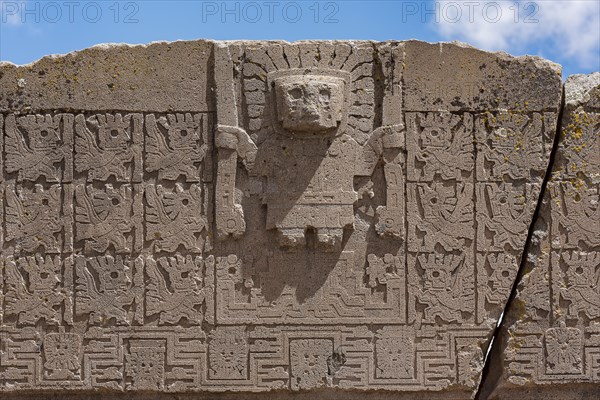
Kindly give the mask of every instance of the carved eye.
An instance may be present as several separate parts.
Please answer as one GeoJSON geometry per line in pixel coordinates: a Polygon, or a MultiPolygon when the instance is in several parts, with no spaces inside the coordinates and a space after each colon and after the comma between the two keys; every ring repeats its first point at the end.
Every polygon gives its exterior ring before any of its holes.
{"type": "Polygon", "coordinates": [[[49,273],[45,272],[42,272],[40,275],[41,279],[47,279],[49,277],[49,273]]]}
{"type": "Polygon", "coordinates": [[[507,198],[505,197],[501,197],[499,200],[500,203],[502,204],[506,204],[507,200],[507,198]]]}
{"type": "Polygon", "coordinates": [[[48,199],[42,199],[42,205],[47,206],[49,203],[48,199]]]}
{"type": "Polygon", "coordinates": [[[119,134],[118,130],[114,129],[115,130],[111,130],[110,135],[112,138],[116,138],[120,135],[119,134]]]}
{"type": "Polygon", "coordinates": [[[319,93],[321,97],[321,98],[324,102],[328,103],[330,99],[330,93],[329,91],[325,89],[321,89],[319,93]]]}
{"type": "Polygon", "coordinates": [[[183,272],[182,271],[181,276],[183,279],[187,279],[189,276],[189,272],[185,271],[187,272],[183,272]]]}
{"type": "Polygon", "coordinates": [[[43,130],[40,132],[40,136],[43,138],[46,138],[49,134],[47,130],[43,130]]]}
{"type": "Polygon", "coordinates": [[[584,274],[583,273],[583,268],[581,267],[577,267],[575,271],[578,275],[584,274]]]}
{"type": "Polygon", "coordinates": [[[289,95],[290,95],[292,99],[297,100],[295,99],[299,99],[302,97],[302,93],[301,89],[297,88],[294,88],[289,91],[289,95]]]}
{"type": "Polygon", "coordinates": [[[189,204],[189,200],[187,199],[183,199],[182,202],[183,205],[186,206],[189,204]]]}
{"type": "Polygon", "coordinates": [[[115,206],[119,204],[120,202],[118,198],[112,198],[111,200],[111,204],[115,206]]]}
{"type": "Polygon", "coordinates": [[[184,137],[188,136],[188,134],[187,130],[182,130],[180,134],[182,136],[180,137],[184,137]]]}
{"type": "Polygon", "coordinates": [[[434,271],[433,273],[432,271],[432,276],[435,278],[439,278],[440,276],[440,272],[438,271],[434,271]]]}
{"type": "Polygon", "coordinates": [[[502,271],[501,276],[502,274],[502,277],[506,278],[510,276],[508,275],[510,275],[508,271],[502,271]]]}
{"type": "Polygon", "coordinates": [[[431,204],[437,204],[438,201],[437,198],[433,197],[435,198],[431,198],[430,201],[431,204]]]}
{"type": "Polygon", "coordinates": [[[114,271],[110,273],[110,277],[113,279],[119,278],[117,277],[119,276],[118,272],[114,271]]]}
{"type": "Polygon", "coordinates": [[[430,134],[432,137],[436,137],[439,136],[439,132],[436,130],[432,130],[431,129],[430,134]]]}
{"type": "Polygon", "coordinates": [[[575,202],[579,202],[581,201],[581,197],[579,193],[576,193],[574,196],[574,200],[575,202]]]}

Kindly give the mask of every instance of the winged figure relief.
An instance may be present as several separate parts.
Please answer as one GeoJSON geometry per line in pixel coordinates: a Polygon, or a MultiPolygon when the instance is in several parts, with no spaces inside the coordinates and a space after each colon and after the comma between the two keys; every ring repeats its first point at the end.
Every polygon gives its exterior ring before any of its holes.
{"type": "Polygon", "coordinates": [[[463,313],[473,313],[475,302],[475,291],[473,283],[472,271],[469,267],[464,255],[431,253],[418,255],[419,264],[425,271],[423,288],[413,288],[415,295],[419,302],[426,305],[423,322],[428,323],[435,323],[436,316],[447,322],[463,323],[463,313]]]}
{"type": "Polygon", "coordinates": [[[42,319],[48,324],[57,324],[61,322],[61,311],[60,307],[65,297],[60,288],[61,278],[61,259],[57,256],[45,256],[38,255],[34,256],[22,257],[16,260],[12,257],[4,258],[5,290],[5,312],[7,316],[17,316],[19,324],[28,325],[35,325],[42,319]]]}
{"type": "Polygon", "coordinates": [[[5,164],[6,172],[13,173],[18,171],[18,180],[36,181],[40,176],[44,176],[48,182],[60,182],[62,178],[61,162],[67,158],[70,160],[72,137],[62,137],[72,135],[72,127],[73,119],[71,115],[63,114],[54,116],[48,115],[29,115],[17,118],[12,114],[6,117],[5,126],[5,143],[6,159],[5,164]],[[61,136],[61,119],[65,130],[61,136]]]}
{"type": "Polygon", "coordinates": [[[166,117],[157,118],[152,114],[146,115],[146,135],[145,148],[146,152],[145,167],[148,172],[158,171],[158,180],[175,180],[183,174],[188,182],[200,182],[201,172],[200,165],[206,154],[208,145],[203,138],[203,133],[202,114],[186,114],[170,114],[166,117]]]}
{"type": "Polygon", "coordinates": [[[46,191],[41,184],[36,184],[33,189],[8,185],[6,191],[6,206],[5,210],[6,226],[6,238],[10,241],[14,239],[17,251],[22,250],[33,254],[41,247],[48,253],[60,253],[62,245],[60,235],[63,229],[63,221],[61,217],[62,199],[62,187],[58,185],[53,185],[46,191]]]}
{"type": "Polygon", "coordinates": [[[110,184],[106,184],[104,190],[96,189],[91,185],[77,185],[75,189],[75,214],[76,240],[85,240],[86,251],[92,250],[103,254],[111,244],[116,252],[130,252],[133,244],[133,235],[129,234],[135,229],[136,221],[133,211],[133,188],[129,185],[124,185],[117,189],[110,184]]]}
{"type": "Polygon", "coordinates": [[[180,245],[187,250],[201,253],[203,246],[203,239],[201,235],[208,227],[206,218],[201,211],[203,207],[201,185],[192,184],[186,191],[181,183],[176,183],[174,192],[160,185],[147,185],[145,192],[145,196],[147,204],[145,215],[146,221],[146,239],[154,241],[156,250],[160,251],[175,252],[180,245]]]}
{"type": "MultiPolygon", "coordinates": [[[[119,114],[113,115],[96,115],[86,119],[81,113],[75,117],[75,171],[80,172],[87,172],[89,180],[99,180],[106,181],[112,174],[119,182],[127,182],[131,180],[133,164],[141,151],[136,145],[133,136],[132,120],[137,121],[130,114],[123,117],[119,114]]],[[[142,122],[133,122],[140,124],[142,122]]]]}
{"type": "Polygon", "coordinates": [[[189,255],[185,257],[179,255],[175,257],[162,257],[156,261],[151,258],[147,258],[145,271],[147,277],[146,294],[146,316],[159,315],[159,324],[177,324],[183,318],[187,319],[188,323],[199,324],[203,321],[203,313],[201,307],[205,301],[208,288],[204,288],[202,272],[203,262],[200,256],[193,257],[189,255]]]}
{"type": "Polygon", "coordinates": [[[484,281],[484,289],[485,297],[488,303],[493,304],[503,304],[508,299],[514,283],[514,278],[517,273],[518,266],[516,257],[514,255],[503,253],[492,253],[487,255],[487,260],[493,271],[487,280],[487,285],[484,281]]]}
{"type": "Polygon", "coordinates": [[[131,269],[126,259],[119,255],[115,256],[104,255],[90,258],[79,256],[76,261],[75,311],[77,315],[89,315],[89,323],[102,325],[113,319],[120,325],[129,325],[133,319],[140,320],[144,317],[141,310],[142,298],[140,294],[143,289],[140,285],[139,279],[135,279],[136,274],[141,276],[142,263],[141,258],[135,260],[135,271],[131,269]]]}
{"type": "Polygon", "coordinates": [[[408,217],[416,222],[417,229],[426,233],[423,240],[426,251],[433,251],[436,243],[440,243],[447,252],[455,249],[461,249],[465,246],[466,240],[474,240],[473,211],[472,199],[473,195],[473,185],[469,183],[459,183],[452,187],[446,187],[435,182],[432,187],[426,184],[415,186],[422,206],[423,213],[421,218],[412,216],[408,217]]]}
{"type": "Polygon", "coordinates": [[[423,180],[431,181],[435,174],[440,174],[443,179],[462,179],[462,172],[469,173],[474,169],[472,128],[472,116],[466,113],[463,117],[452,114],[428,114],[421,122],[423,129],[420,135],[423,148],[417,148],[415,154],[416,160],[423,163],[423,180]]]}
{"type": "Polygon", "coordinates": [[[561,254],[566,265],[567,263],[566,280],[566,286],[560,288],[561,297],[570,303],[568,313],[571,317],[578,318],[581,311],[591,319],[600,318],[600,252],[593,251],[588,253],[584,252],[573,251],[561,254]]]}
{"type": "Polygon", "coordinates": [[[490,114],[485,117],[490,127],[481,126],[479,129],[484,132],[482,137],[489,137],[489,141],[481,149],[486,161],[493,164],[492,173],[494,177],[500,178],[506,175],[513,179],[522,179],[529,178],[532,170],[545,169],[546,159],[543,155],[542,130],[543,126],[541,115],[535,114],[531,117],[522,114],[494,116],[490,114]]]}
{"type": "Polygon", "coordinates": [[[561,212],[555,214],[554,219],[565,228],[567,236],[567,244],[573,246],[577,247],[584,243],[588,246],[600,246],[600,206],[599,202],[600,198],[598,188],[594,187],[590,188],[586,187],[577,187],[570,182],[561,183],[564,208],[561,212]]]}
{"type": "Polygon", "coordinates": [[[528,185],[522,189],[513,188],[512,183],[503,183],[498,186],[494,184],[477,186],[478,220],[481,225],[477,228],[479,236],[478,247],[482,250],[487,250],[485,233],[483,229],[488,229],[494,233],[492,245],[497,250],[504,250],[505,245],[509,245],[513,250],[519,250],[523,247],[529,227],[529,223],[536,205],[535,201],[529,201],[539,187],[528,185]],[[488,203],[491,210],[487,212],[488,203]]]}

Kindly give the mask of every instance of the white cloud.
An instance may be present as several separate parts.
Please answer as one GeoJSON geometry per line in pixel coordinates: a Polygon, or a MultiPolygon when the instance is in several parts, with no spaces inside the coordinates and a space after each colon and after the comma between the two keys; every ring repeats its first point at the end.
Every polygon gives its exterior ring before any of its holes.
{"type": "Polygon", "coordinates": [[[564,57],[573,59],[583,68],[600,68],[600,4],[597,0],[551,1],[516,1],[512,0],[482,1],[444,1],[435,1],[439,11],[439,18],[435,26],[440,35],[447,39],[464,41],[487,50],[503,50],[511,53],[529,51],[536,48],[538,53],[544,52],[559,53],[564,57]],[[458,17],[457,9],[461,13],[458,17]]]}

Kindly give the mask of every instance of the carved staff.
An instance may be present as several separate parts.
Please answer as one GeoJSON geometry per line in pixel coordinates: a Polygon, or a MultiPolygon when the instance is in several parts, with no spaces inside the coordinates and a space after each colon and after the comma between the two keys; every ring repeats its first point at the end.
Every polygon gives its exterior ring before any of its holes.
{"type": "Polygon", "coordinates": [[[386,78],[382,104],[382,126],[373,132],[373,136],[381,136],[383,149],[391,149],[382,153],[385,161],[384,172],[386,184],[386,206],[377,207],[378,222],[376,229],[379,235],[400,239],[404,237],[404,181],[403,176],[404,152],[398,150],[404,148],[405,144],[404,134],[398,135],[393,134],[404,131],[402,107],[402,84],[401,80],[403,64],[403,47],[389,44],[380,49],[378,55],[383,69],[388,65],[390,70],[384,74],[386,78]],[[380,134],[378,130],[385,130],[380,134]],[[387,143],[391,140],[396,143],[387,143]]]}
{"type": "Polygon", "coordinates": [[[228,46],[219,44],[215,48],[215,69],[217,108],[217,127],[215,144],[218,150],[218,166],[216,184],[216,199],[215,203],[217,238],[223,239],[229,236],[240,237],[245,231],[245,224],[242,206],[235,201],[235,185],[238,154],[242,159],[247,168],[251,170],[252,165],[257,148],[244,130],[238,126],[238,120],[233,77],[233,66],[228,46]]]}

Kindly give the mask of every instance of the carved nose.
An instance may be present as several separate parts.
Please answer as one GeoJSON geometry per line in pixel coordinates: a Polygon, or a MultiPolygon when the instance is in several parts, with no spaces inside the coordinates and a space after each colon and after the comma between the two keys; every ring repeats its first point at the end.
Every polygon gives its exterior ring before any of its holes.
{"type": "Polygon", "coordinates": [[[318,117],[319,115],[319,108],[316,102],[308,100],[303,108],[303,114],[310,117],[318,117]]]}

